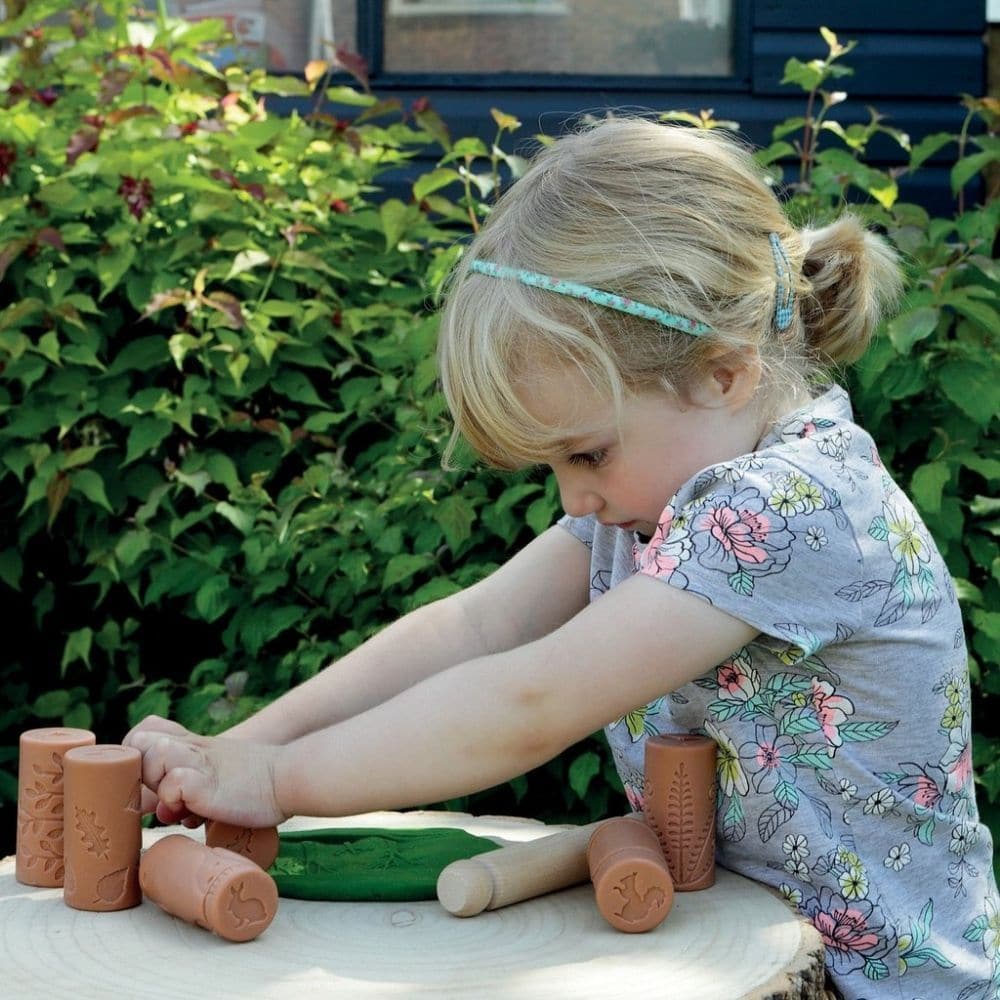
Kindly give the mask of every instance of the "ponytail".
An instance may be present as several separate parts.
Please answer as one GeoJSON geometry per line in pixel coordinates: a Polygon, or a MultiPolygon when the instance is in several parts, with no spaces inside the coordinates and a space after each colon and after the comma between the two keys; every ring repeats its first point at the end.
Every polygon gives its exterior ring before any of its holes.
{"type": "Polygon", "coordinates": [[[897,253],[883,238],[867,230],[856,216],[848,213],[833,223],[820,229],[804,229],[799,234],[803,251],[802,273],[811,287],[802,298],[801,309],[805,343],[822,365],[849,364],[862,356],[880,319],[899,299],[902,289],[902,277],[897,253]]]}

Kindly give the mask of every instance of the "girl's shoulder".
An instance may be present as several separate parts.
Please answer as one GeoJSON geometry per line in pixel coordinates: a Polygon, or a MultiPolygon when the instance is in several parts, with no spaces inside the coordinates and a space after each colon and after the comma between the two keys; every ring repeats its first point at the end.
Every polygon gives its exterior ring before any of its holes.
{"type": "Polygon", "coordinates": [[[885,498],[900,491],[884,466],[872,437],[854,421],[848,396],[843,389],[836,385],[802,407],[781,417],[751,452],[702,470],[679,490],[672,505],[676,507],[710,503],[717,494],[733,494],[735,488],[755,490],[763,494],[772,510],[785,515],[811,513],[816,509],[847,506],[863,518],[885,498]]]}

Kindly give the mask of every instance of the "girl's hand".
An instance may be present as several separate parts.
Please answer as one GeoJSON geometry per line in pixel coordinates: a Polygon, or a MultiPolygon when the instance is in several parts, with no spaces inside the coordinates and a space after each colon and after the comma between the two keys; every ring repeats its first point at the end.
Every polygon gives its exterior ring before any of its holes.
{"type": "Polygon", "coordinates": [[[173,817],[198,816],[250,827],[274,826],[288,818],[279,807],[274,785],[274,766],[280,748],[238,740],[197,736],[175,723],[157,727],[152,723],[132,730],[123,741],[124,745],[136,747],[142,754],[142,782],[158,796],[157,816],[163,811],[173,817]]]}
{"type": "MultiPolygon", "coordinates": [[[[202,817],[194,815],[186,811],[174,812],[161,802],[155,792],[143,785],[141,789],[141,811],[143,815],[155,812],[157,818],[161,823],[168,824],[180,823],[188,828],[195,828],[203,822],[202,817]]],[[[180,724],[156,715],[149,715],[130,730],[123,741],[127,746],[130,737],[135,733],[150,731],[178,735],[188,734],[187,730],[180,724]]]]}

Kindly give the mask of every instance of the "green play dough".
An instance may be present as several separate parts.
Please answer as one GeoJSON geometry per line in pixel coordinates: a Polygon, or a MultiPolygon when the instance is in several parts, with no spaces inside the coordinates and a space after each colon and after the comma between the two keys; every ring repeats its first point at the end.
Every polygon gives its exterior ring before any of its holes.
{"type": "Polygon", "coordinates": [[[416,901],[436,898],[436,881],[443,868],[454,861],[497,849],[495,842],[455,828],[399,829],[334,828],[280,833],[279,853],[269,872],[275,880],[280,896],[311,900],[350,901],[416,901]]]}

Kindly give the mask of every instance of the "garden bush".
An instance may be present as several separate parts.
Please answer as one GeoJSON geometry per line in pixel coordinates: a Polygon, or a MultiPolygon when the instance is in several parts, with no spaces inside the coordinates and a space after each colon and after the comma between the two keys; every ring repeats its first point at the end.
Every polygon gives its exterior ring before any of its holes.
{"type": "MultiPolygon", "coordinates": [[[[128,4],[33,0],[7,5],[0,70],[0,586],[8,624],[0,674],[0,797],[12,831],[17,732],[32,725],[90,726],[109,741],[152,711],[203,732],[218,732],[325,666],[401,613],[475,582],[556,517],[559,497],[552,478],[536,473],[500,476],[473,466],[445,473],[439,460],[449,427],[434,373],[435,299],[443,279],[500,188],[516,179],[523,161],[503,150],[521,123],[495,109],[496,143],[456,139],[424,99],[407,108],[369,93],[361,65],[345,56],[308,65],[303,80],[214,64],[224,37],[220,23],[127,17],[128,4]],[[439,151],[437,167],[421,175],[409,165],[419,151],[439,151]]],[[[967,193],[997,157],[994,104],[969,99],[970,128],[913,145],[896,132],[909,171],[952,149],[958,213],[941,220],[897,200],[896,177],[864,164],[867,141],[890,130],[875,114],[868,125],[837,126],[830,114],[840,97],[825,88],[845,51],[832,36],[828,59],[789,65],[788,77],[810,94],[806,116],[781,125],[762,159],[788,189],[793,216],[820,220],[840,210],[847,191],[907,256],[910,298],[856,372],[857,406],[944,548],[966,611],[977,691],[985,701],[1000,690],[1000,569],[996,486],[1000,464],[991,449],[997,409],[996,270],[990,254],[999,203],[967,193]]],[[[486,811],[521,811],[548,819],[589,819],[624,806],[605,745],[596,735],[503,788],[449,805],[486,811]]],[[[1000,741],[980,725],[976,738],[986,799],[1000,799],[1000,741]]]]}

